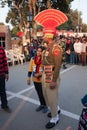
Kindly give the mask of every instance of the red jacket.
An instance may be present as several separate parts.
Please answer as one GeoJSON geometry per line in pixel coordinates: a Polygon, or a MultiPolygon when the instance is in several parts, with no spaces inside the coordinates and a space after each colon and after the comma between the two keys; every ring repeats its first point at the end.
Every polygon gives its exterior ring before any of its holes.
{"type": "Polygon", "coordinates": [[[0,77],[6,75],[4,74],[8,74],[8,66],[6,56],[4,49],[0,46],[0,77]]]}

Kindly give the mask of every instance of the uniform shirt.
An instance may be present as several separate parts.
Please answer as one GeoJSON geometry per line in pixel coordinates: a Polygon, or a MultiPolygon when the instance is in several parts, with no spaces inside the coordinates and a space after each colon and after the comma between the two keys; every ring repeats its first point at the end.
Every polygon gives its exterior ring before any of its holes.
{"type": "Polygon", "coordinates": [[[6,75],[4,74],[8,74],[8,66],[6,56],[4,49],[0,46],[0,77],[6,75]]]}
{"type": "Polygon", "coordinates": [[[55,82],[56,82],[59,76],[60,68],[61,68],[62,58],[62,48],[60,46],[53,42],[53,43],[50,44],[44,52],[43,54],[42,63],[43,66],[49,65],[53,65],[54,67],[53,77],[52,81],[55,82]]]}

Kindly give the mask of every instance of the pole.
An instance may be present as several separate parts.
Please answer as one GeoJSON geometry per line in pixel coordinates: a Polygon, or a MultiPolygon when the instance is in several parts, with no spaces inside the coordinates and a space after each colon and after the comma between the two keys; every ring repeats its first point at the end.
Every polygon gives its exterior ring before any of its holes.
{"type": "Polygon", "coordinates": [[[29,32],[30,44],[31,42],[31,22],[29,20],[29,32]]]}
{"type": "Polygon", "coordinates": [[[79,34],[80,24],[80,10],[79,12],[80,4],[80,0],[78,2],[78,32],[79,34]]]}

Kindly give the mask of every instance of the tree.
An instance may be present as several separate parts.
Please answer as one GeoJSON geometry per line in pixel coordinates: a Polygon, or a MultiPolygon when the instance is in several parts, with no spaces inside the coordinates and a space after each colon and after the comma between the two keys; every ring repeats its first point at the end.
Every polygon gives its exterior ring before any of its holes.
{"type": "Polygon", "coordinates": [[[71,12],[67,13],[68,19],[69,19],[67,23],[68,25],[69,30],[73,30],[75,32],[87,32],[87,25],[83,23],[81,16],[82,16],[82,12],[77,10],[78,9],[74,10],[70,10],[70,11],[71,12]]]}
{"type": "Polygon", "coordinates": [[[21,31],[25,33],[23,34],[26,35],[27,29],[28,31],[29,23],[27,21],[27,13],[29,9],[31,13],[35,15],[34,16],[39,12],[45,9],[49,8],[53,8],[58,9],[65,13],[68,13],[70,10],[70,3],[74,0],[1,0],[0,4],[1,4],[3,8],[7,3],[8,5],[8,6],[10,9],[7,16],[6,21],[7,23],[11,23],[13,26],[13,27],[17,28],[15,30],[21,31]]]}

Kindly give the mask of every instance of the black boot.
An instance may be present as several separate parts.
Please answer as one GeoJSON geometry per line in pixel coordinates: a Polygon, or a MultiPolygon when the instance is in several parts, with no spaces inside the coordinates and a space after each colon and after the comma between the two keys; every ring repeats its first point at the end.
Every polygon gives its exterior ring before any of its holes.
{"type": "Polygon", "coordinates": [[[67,69],[66,65],[64,63],[63,65],[63,69],[67,69]]]}

